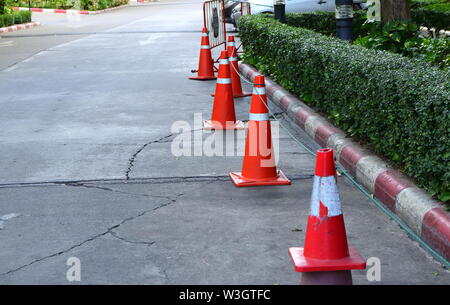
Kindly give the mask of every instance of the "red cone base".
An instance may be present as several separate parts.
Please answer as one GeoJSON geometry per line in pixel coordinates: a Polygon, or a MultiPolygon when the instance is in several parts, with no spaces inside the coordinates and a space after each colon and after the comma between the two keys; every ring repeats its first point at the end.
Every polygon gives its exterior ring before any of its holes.
{"type": "Polygon", "coordinates": [[[241,121],[231,122],[227,122],[227,123],[224,127],[221,123],[217,121],[208,120],[203,122],[203,129],[206,130],[238,130],[245,129],[245,124],[241,121]]]}
{"type": "Polygon", "coordinates": [[[235,98],[241,98],[249,96],[252,96],[252,93],[250,92],[244,92],[241,94],[232,96],[235,98]]]}
{"type": "Polygon", "coordinates": [[[365,269],[366,267],[366,263],[355,248],[349,247],[349,256],[339,259],[331,259],[333,260],[325,259],[316,259],[308,258],[304,256],[304,248],[295,247],[289,249],[289,254],[294,264],[295,270],[298,272],[308,272],[327,271],[331,271],[365,269]]]}
{"type": "Polygon", "coordinates": [[[229,174],[235,186],[240,187],[257,186],[280,185],[290,185],[291,181],[287,178],[281,170],[277,170],[277,177],[268,178],[264,179],[254,179],[243,177],[240,172],[233,172],[229,174]]]}
{"type": "Polygon", "coordinates": [[[207,76],[197,76],[195,77],[189,77],[190,80],[215,80],[218,78],[214,76],[215,77],[207,76]]]}

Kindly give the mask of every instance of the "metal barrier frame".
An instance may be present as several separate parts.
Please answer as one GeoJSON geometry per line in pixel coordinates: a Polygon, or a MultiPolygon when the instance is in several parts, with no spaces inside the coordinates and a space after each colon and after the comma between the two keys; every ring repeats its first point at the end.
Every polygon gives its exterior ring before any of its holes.
{"type": "Polygon", "coordinates": [[[203,10],[204,26],[208,31],[209,38],[210,42],[210,49],[212,49],[222,45],[226,48],[226,41],[227,37],[225,17],[225,9],[224,0],[210,0],[203,3],[203,10]],[[216,38],[213,33],[211,33],[210,29],[207,23],[208,20],[212,20],[213,16],[213,11],[208,8],[213,8],[220,9],[221,13],[218,17],[219,19],[219,34],[216,38]],[[222,31],[222,38],[220,31],[222,31]]]}

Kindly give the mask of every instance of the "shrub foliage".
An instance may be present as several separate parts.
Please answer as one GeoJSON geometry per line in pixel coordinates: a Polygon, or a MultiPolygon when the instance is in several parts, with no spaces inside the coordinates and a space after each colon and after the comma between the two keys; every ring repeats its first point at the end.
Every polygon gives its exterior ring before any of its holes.
{"type": "MultiPolygon", "coordinates": [[[[301,13],[292,13],[286,15],[286,22],[288,25],[310,29],[326,35],[336,36],[336,29],[335,12],[303,12],[301,13]]],[[[413,22],[420,26],[434,27],[438,29],[446,29],[450,30],[450,10],[442,11],[424,7],[420,7],[411,10],[412,20],[413,22]]],[[[367,19],[366,11],[354,11],[354,37],[364,36],[368,34],[368,30],[361,26],[367,19]]]]}
{"type": "Polygon", "coordinates": [[[30,7],[41,8],[66,9],[94,10],[99,10],[112,7],[123,5],[128,3],[128,0],[31,0],[30,2],[27,0],[9,0],[9,4],[12,6],[25,7],[32,6],[30,7]]]}
{"type": "Polygon", "coordinates": [[[5,27],[10,26],[15,24],[19,24],[31,22],[31,12],[29,11],[16,11],[18,12],[5,13],[7,14],[0,15],[0,27],[5,27]]]}
{"type": "Polygon", "coordinates": [[[353,136],[372,147],[376,151],[389,158],[424,187],[444,201],[450,200],[450,141],[450,74],[440,70],[424,62],[384,51],[373,50],[352,44],[305,29],[281,24],[273,19],[261,16],[246,16],[240,19],[240,36],[244,46],[245,60],[253,65],[309,104],[327,114],[332,121],[353,136]]]}

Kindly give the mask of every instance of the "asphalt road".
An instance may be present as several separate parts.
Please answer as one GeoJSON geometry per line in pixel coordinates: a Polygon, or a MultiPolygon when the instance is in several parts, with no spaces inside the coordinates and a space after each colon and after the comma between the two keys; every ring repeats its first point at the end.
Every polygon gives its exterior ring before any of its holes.
{"type": "MultiPolygon", "coordinates": [[[[44,22],[40,28],[3,35],[0,41],[0,169],[0,284],[67,284],[67,260],[73,256],[81,259],[81,284],[298,284],[299,276],[294,270],[287,253],[289,247],[303,245],[315,160],[283,130],[273,137],[279,144],[279,166],[293,181],[292,186],[247,188],[235,188],[227,177],[229,171],[240,170],[242,158],[237,152],[235,156],[173,156],[173,142],[181,138],[173,123],[187,122],[195,131],[184,131],[183,135],[191,138],[193,146],[200,147],[206,142],[199,139],[211,139],[211,133],[200,133],[194,123],[194,114],[208,120],[211,113],[214,82],[188,81],[189,71],[196,67],[202,23],[201,1],[164,1],[158,3],[125,8],[99,15],[72,17],[57,15],[34,14],[34,19],[44,22]]],[[[378,257],[381,261],[381,282],[369,282],[364,271],[353,272],[355,284],[450,284],[450,274],[344,178],[338,178],[350,245],[358,248],[365,258],[378,257]]],[[[315,150],[318,146],[288,121],[279,117],[289,131],[315,150]]],[[[250,98],[235,101],[237,118],[247,120],[250,98]]],[[[244,136],[237,133],[233,150],[242,151],[244,136]]]]}

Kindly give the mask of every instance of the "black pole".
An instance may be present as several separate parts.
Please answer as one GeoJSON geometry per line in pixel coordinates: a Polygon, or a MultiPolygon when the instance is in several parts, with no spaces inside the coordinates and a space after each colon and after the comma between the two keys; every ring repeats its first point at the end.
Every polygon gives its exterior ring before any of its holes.
{"type": "Polygon", "coordinates": [[[353,38],[353,0],[335,0],[336,8],[336,19],[337,37],[343,40],[351,41],[353,38]]]}
{"type": "Polygon", "coordinates": [[[274,4],[274,9],[275,19],[279,20],[281,23],[285,23],[286,22],[285,13],[285,3],[280,3],[278,0],[277,2],[279,3],[274,4]]]}

